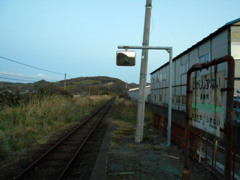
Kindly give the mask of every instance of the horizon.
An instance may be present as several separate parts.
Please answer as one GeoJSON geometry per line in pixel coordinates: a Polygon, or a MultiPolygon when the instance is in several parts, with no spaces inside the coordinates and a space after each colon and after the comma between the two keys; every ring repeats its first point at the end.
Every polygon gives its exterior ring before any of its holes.
{"type": "MultiPolygon", "coordinates": [[[[0,81],[17,81],[12,79],[20,79],[27,82],[33,82],[42,79],[49,81],[57,81],[64,80],[65,72],[68,79],[80,77],[99,76],[105,76],[117,78],[127,83],[131,82],[139,84],[140,61],[141,51],[137,50],[136,66],[132,67],[120,67],[116,66],[116,53],[118,45],[141,45],[142,42],[146,0],[138,1],[119,0],[113,1],[108,0],[104,3],[94,0],[89,2],[67,1],[58,1],[54,0],[50,2],[23,0],[11,2],[0,1],[0,10],[0,81]]],[[[220,2],[216,0],[210,2],[206,0],[199,2],[193,2],[189,0],[182,2],[162,2],[153,0],[150,27],[150,41],[149,46],[173,46],[173,57],[175,57],[232,20],[239,18],[238,7],[239,2],[236,0],[229,1],[225,0],[220,2]]],[[[149,51],[149,56],[147,76],[147,82],[150,82],[150,73],[152,72],[168,61],[168,53],[160,51],[149,51]]]]}

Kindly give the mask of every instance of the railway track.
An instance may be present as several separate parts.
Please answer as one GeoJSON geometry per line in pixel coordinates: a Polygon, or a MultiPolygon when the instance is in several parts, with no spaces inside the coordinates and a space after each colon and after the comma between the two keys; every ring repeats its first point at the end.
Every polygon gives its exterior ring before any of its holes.
{"type": "MultiPolygon", "coordinates": [[[[115,99],[116,98],[112,98],[82,123],[74,129],[43,154],[29,166],[20,173],[15,179],[73,179],[73,175],[81,173],[78,168],[80,168],[81,163],[81,153],[85,153],[82,157],[86,155],[86,150],[83,148],[88,144],[94,144],[93,140],[89,143],[88,141],[112,105],[115,99]]],[[[95,135],[95,139],[99,136],[95,135]]],[[[89,162],[91,160],[89,156],[89,162]]],[[[85,162],[88,161],[85,158],[85,162]]]]}

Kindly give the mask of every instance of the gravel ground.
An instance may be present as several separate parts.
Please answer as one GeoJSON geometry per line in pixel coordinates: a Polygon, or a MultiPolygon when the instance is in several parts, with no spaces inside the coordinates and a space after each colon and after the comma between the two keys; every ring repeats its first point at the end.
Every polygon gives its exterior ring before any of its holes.
{"type": "MultiPolygon", "coordinates": [[[[184,151],[173,144],[169,147],[166,146],[167,142],[167,138],[159,133],[161,132],[155,128],[149,121],[145,127],[145,131],[144,138],[143,142],[139,143],[134,143],[134,125],[120,121],[113,121],[112,131],[113,130],[111,146],[108,160],[107,169],[106,175],[107,179],[172,179],[176,180],[181,179],[184,165],[184,151]]],[[[200,180],[215,179],[212,175],[200,165],[196,162],[190,161],[190,179],[196,179],[200,180]]]]}

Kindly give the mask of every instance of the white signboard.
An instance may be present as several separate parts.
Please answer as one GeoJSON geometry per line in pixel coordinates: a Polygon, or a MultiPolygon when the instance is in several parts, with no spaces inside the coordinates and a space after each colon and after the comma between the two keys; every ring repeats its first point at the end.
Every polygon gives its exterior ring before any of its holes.
{"type": "Polygon", "coordinates": [[[192,77],[191,82],[191,86],[192,92],[190,96],[190,101],[191,105],[190,112],[190,118],[191,116],[190,125],[191,125],[202,130],[221,138],[220,128],[224,129],[225,107],[225,92],[220,89],[225,87],[225,71],[221,71],[216,73],[216,78],[214,73],[209,74],[195,77],[192,77]]]}

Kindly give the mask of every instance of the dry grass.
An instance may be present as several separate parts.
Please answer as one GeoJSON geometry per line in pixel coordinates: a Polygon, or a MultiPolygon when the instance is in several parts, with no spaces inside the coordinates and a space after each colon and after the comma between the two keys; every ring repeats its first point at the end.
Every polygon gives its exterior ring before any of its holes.
{"type": "Polygon", "coordinates": [[[3,159],[9,155],[14,152],[20,151],[25,148],[27,148],[35,144],[44,144],[47,140],[47,136],[56,132],[61,128],[72,122],[77,120],[84,116],[89,115],[93,108],[111,98],[107,96],[95,96],[85,97],[71,98],[60,96],[52,96],[50,97],[45,97],[40,100],[38,99],[33,99],[28,105],[22,104],[16,107],[5,107],[0,113],[0,159],[3,159]]]}
{"type": "Polygon", "coordinates": [[[127,136],[133,135],[134,131],[134,127],[136,116],[136,103],[130,100],[127,100],[123,98],[117,98],[115,102],[116,108],[116,110],[114,114],[114,123],[117,127],[113,134],[113,139],[111,143],[111,153],[115,153],[115,152],[119,147],[119,141],[120,141],[122,137],[127,136]]]}

